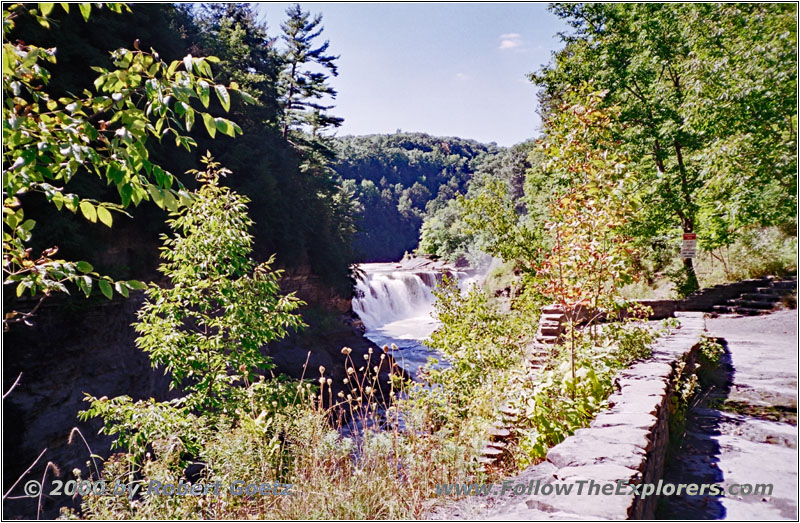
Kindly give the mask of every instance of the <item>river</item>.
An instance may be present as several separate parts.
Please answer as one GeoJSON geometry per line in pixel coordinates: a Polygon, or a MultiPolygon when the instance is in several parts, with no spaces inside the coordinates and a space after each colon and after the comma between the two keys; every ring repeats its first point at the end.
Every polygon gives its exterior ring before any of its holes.
{"type": "Polygon", "coordinates": [[[352,303],[353,309],[360,317],[366,328],[365,336],[380,346],[395,344],[399,350],[394,354],[396,361],[400,362],[409,373],[416,376],[420,366],[424,365],[429,357],[437,354],[423,343],[439,325],[433,314],[435,299],[432,292],[445,274],[458,277],[463,288],[475,279],[470,273],[438,264],[427,262],[408,263],[404,261],[393,263],[367,263],[358,265],[364,276],[357,283],[357,291],[352,303]]]}

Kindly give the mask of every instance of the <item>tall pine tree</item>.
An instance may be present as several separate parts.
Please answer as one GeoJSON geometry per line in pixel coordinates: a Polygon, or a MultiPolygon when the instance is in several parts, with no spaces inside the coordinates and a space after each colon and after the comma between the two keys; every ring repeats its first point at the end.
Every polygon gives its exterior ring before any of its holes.
{"type": "Polygon", "coordinates": [[[315,42],[323,31],[321,14],[317,14],[312,17],[309,12],[304,12],[297,3],[285,11],[289,19],[280,26],[283,32],[282,38],[286,46],[284,57],[284,65],[280,79],[281,106],[283,111],[282,118],[282,131],[284,138],[289,139],[291,130],[309,131],[313,139],[326,130],[340,126],[343,120],[327,113],[333,105],[325,105],[325,101],[334,99],[337,93],[328,83],[330,76],[338,76],[338,71],[335,62],[339,56],[328,55],[329,40],[317,47],[315,42]]]}

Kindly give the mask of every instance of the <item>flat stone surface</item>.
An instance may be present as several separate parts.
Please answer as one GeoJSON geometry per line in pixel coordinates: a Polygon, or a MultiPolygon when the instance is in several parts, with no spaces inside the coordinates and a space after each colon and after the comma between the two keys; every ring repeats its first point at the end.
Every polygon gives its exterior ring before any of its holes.
{"type": "Polygon", "coordinates": [[[722,483],[726,488],[734,484],[773,484],[772,495],[746,496],[677,496],[663,499],[657,517],[674,519],[798,520],[798,458],[796,425],[764,419],[764,413],[786,413],[793,410],[796,424],[797,367],[797,310],[775,312],[765,316],[749,317],[726,315],[707,320],[708,334],[725,339],[728,351],[718,370],[716,384],[702,404],[689,413],[687,435],[680,450],[667,465],[664,482],[681,483],[722,483]]]}
{"type": "Polygon", "coordinates": [[[656,417],[650,414],[633,413],[627,412],[622,412],[612,409],[613,410],[603,412],[597,415],[590,425],[592,427],[603,427],[626,426],[642,429],[649,431],[655,426],[658,421],[656,417]]]}
{"type": "Polygon", "coordinates": [[[574,466],[592,465],[609,462],[623,461],[630,464],[639,463],[643,458],[645,454],[644,450],[630,443],[610,441],[592,437],[586,433],[582,436],[574,435],[549,450],[547,454],[547,461],[559,468],[574,466]]]}
{"type": "Polygon", "coordinates": [[[580,429],[574,432],[576,437],[589,436],[616,443],[629,444],[647,451],[650,446],[650,431],[629,426],[621,426],[595,427],[588,429],[580,429]]]}

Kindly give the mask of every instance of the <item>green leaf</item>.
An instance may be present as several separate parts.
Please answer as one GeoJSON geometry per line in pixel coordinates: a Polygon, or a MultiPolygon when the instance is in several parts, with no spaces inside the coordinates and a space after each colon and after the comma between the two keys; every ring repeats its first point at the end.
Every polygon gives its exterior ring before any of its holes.
{"type": "Polygon", "coordinates": [[[216,125],[215,119],[211,115],[207,113],[203,113],[203,120],[208,133],[212,139],[214,138],[217,130],[216,125]]]}
{"type": "Polygon", "coordinates": [[[216,118],[215,121],[217,129],[224,134],[229,135],[227,136],[235,137],[235,130],[231,122],[223,118],[216,118]]]}
{"type": "Polygon", "coordinates": [[[187,131],[191,131],[195,121],[195,113],[193,109],[189,108],[186,114],[185,123],[186,121],[186,129],[187,131]]]}
{"type": "Polygon", "coordinates": [[[92,271],[93,270],[93,266],[89,263],[85,261],[78,261],[75,265],[76,269],[79,271],[83,273],[87,273],[92,271]]]}
{"type": "Polygon", "coordinates": [[[80,204],[80,209],[85,218],[94,224],[97,220],[97,213],[95,207],[90,202],[86,201],[82,201],[80,204]]]}
{"type": "Polygon", "coordinates": [[[227,112],[230,108],[230,96],[225,86],[221,85],[215,85],[215,89],[220,102],[223,108],[227,112]]]}
{"type": "Polygon", "coordinates": [[[110,228],[112,225],[113,219],[111,213],[104,207],[101,206],[97,208],[97,216],[100,221],[104,224],[110,228]]]}
{"type": "Polygon", "coordinates": [[[154,185],[148,185],[147,189],[151,197],[156,205],[163,209],[164,207],[165,209],[164,192],[154,185]]]}
{"type": "Polygon", "coordinates": [[[81,13],[85,21],[88,21],[91,11],[91,3],[79,3],[78,6],[81,13]]]}
{"type": "Polygon", "coordinates": [[[148,287],[147,286],[146,284],[140,281],[136,280],[130,280],[126,282],[126,284],[130,289],[135,290],[144,290],[148,287]]]}
{"type": "Polygon", "coordinates": [[[105,279],[98,280],[98,285],[102,293],[110,300],[113,296],[113,292],[111,284],[105,279]]]}
{"type": "Polygon", "coordinates": [[[123,283],[125,282],[116,282],[114,285],[114,289],[120,294],[125,297],[129,297],[129,292],[127,286],[123,283]]]}
{"type": "Polygon", "coordinates": [[[210,87],[208,83],[204,81],[199,81],[197,85],[197,93],[204,107],[208,108],[210,100],[210,87]]]}
{"type": "Polygon", "coordinates": [[[192,55],[191,54],[187,55],[183,58],[183,63],[185,68],[187,72],[191,73],[192,71],[192,55]]]}
{"type": "Polygon", "coordinates": [[[55,4],[53,3],[38,3],[39,7],[42,14],[45,16],[49,15],[53,8],[55,4]]]}

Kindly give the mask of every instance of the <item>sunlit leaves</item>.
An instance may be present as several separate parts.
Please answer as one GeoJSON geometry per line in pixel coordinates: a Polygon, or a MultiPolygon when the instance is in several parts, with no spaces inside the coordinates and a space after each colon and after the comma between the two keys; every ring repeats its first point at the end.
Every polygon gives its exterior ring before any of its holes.
{"type": "Polygon", "coordinates": [[[247,230],[251,223],[246,213],[247,199],[218,184],[219,177],[227,172],[206,156],[207,171],[192,171],[202,185],[193,195],[188,206],[180,208],[168,222],[174,233],[164,241],[160,271],[171,281],[168,287],[151,285],[147,291],[147,300],[139,314],[137,346],[150,354],[151,360],[169,370],[175,387],[182,386],[187,389],[186,404],[202,411],[213,412],[223,408],[233,382],[268,364],[259,350],[263,345],[302,325],[300,318],[292,313],[300,303],[294,296],[278,296],[277,274],[266,264],[257,265],[250,258],[252,239],[247,230]],[[198,352],[206,356],[201,360],[191,357],[198,352]]]}
{"type": "MultiPolygon", "coordinates": [[[[16,14],[26,11],[45,27],[50,25],[46,17],[54,12],[54,4],[42,3],[36,11],[22,4],[4,5],[3,90],[6,102],[3,108],[3,164],[9,166],[4,173],[4,272],[8,281],[21,281],[20,290],[47,293],[67,290],[63,282],[72,282],[89,296],[93,279],[68,262],[51,259],[52,248],[36,258],[27,247],[35,222],[22,220],[21,202],[12,195],[39,192],[59,210],[66,209],[81,216],[89,222],[111,227],[114,221],[112,212],[122,212],[125,207],[153,199],[158,206],[172,212],[191,200],[181,188],[173,189],[175,177],[151,163],[146,143],[173,134],[176,146],[189,150],[197,144],[187,133],[191,128],[199,107],[209,108],[211,85],[226,112],[231,105],[226,88],[214,82],[210,63],[217,63],[217,59],[187,56],[184,60],[165,64],[154,51],[119,49],[111,53],[113,68],[91,67],[97,76],[93,83],[94,89],[57,98],[49,94],[47,87],[51,75],[43,65],[56,62],[56,49],[48,49],[8,38],[16,14]],[[88,171],[117,188],[119,203],[93,201],[65,191],[65,186],[76,174],[88,171]]],[[[218,130],[231,138],[242,132],[234,122],[200,112],[212,137],[218,130]]],[[[94,8],[92,4],[76,4],[83,18],[88,19],[94,8]]],[[[100,290],[108,297],[115,283],[101,279],[100,290]]],[[[101,5],[117,13],[127,9],[126,5],[113,3],[101,5]]],[[[119,294],[127,295],[130,287],[121,283],[115,287],[119,294]]],[[[64,10],[69,11],[69,4],[61,4],[64,10]]]]}
{"type": "Polygon", "coordinates": [[[230,97],[225,86],[219,84],[214,86],[218,98],[224,110],[227,111],[230,109],[230,97]]]}

